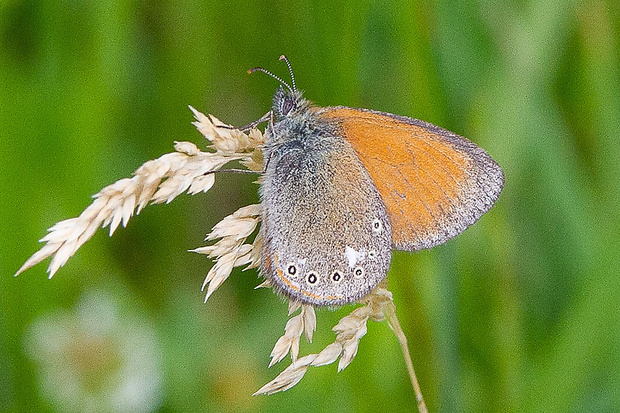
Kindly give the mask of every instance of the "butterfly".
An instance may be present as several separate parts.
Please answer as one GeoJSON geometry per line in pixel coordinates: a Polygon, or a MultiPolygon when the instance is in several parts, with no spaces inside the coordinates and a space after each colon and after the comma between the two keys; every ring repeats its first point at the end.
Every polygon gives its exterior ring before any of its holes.
{"type": "Polygon", "coordinates": [[[261,233],[263,240],[261,273],[283,295],[301,302],[318,306],[337,306],[356,301],[365,296],[385,278],[390,265],[392,249],[411,251],[430,248],[443,243],[461,233],[488,211],[498,198],[505,180],[502,169],[485,151],[464,137],[424,121],[383,112],[339,106],[331,107],[315,107],[296,87],[291,65],[285,56],[281,56],[288,66],[291,77],[291,85],[263,68],[253,68],[248,72],[263,71],[281,83],[274,96],[271,110],[251,126],[268,120],[263,151],[265,161],[260,191],[263,210],[261,233]]]}

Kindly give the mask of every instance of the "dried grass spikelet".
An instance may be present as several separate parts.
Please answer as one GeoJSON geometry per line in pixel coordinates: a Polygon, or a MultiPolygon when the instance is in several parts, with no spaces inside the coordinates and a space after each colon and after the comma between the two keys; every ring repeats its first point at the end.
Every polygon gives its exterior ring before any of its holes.
{"type": "Polygon", "coordinates": [[[270,367],[282,360],[290,352],[293,362],[298,359],[300,339],[302,335],[305,335],[308,342],[312,342],[313,333],[316,327],[316,314],[313,306],[300,303],[289,299],[289,316],[301,308],[300,313],[289,319],[285,327],[285,333],[276,343],[270,355],[272,359],[268,367],[270,367]]]}
{"type": "MultiPolygon", "coordinates": [[[[302,311],[287,322],[285,333],[277,342],[271,354],[272,360],[269,367],[283,359],[290,349],[293,362],[270,382],[259,389],[254,395],[264,394],[268,395],[287,390],[296,385],[303,377],[310,366],[322,366],[334,363],[338,359],[338,373],[346,368],[355,358],[361,338],[366,334],[368,320],[380,322],[386,320],[398,339],[403,353],[409,376],[416,398],[419,413],[428,413],[414,369],[408,348],[407,340],[397,318],[392,293],[387,290],[387,280],[383,280],[372,292],[360,300],[362,306],[355,309],[348,315],[343,318],[331,329],[337,333],[336,340],[318,353],[297,358],[298,354],[299,339],[303,329],[307,338],[311,341],[311,334],[314,330],[316,321],[313,306],[301,305],[302,311]]],[[[289,302],[289,316],[301,306],[297,303],[289,302]]]]}
{"type": "Polygon", "coordinates": [[[211,143],[212,152],[201,152],[195,144],[188,142],[175,142],[175,152],[166,154],[157,159],[148,161],[135,171],[133,177],[122,179],[104,188],[93,196],[95,200],[80,216],[62,221],[48,229],[48,234],[39,241],[47,243],[26,261],[16,274],[17,275],[37,264],[48,257],[53,256],[48,271],[50,279],[84,243],[89,239],[99,227],[109,227],[109,234],[112,235],[121,223],[126,226],[130,218],[141,211],[147,204],[168,203],[185,191],[191,194],[208,191],[214,185],[215,175],[209,172],[216,171],[229,162],[237,160],[249,169],[256,171],[262,170],[262,153],[259,148],[264,141],[261,133],[254,128],[247,134],[223,123],[213,116],[207,116],[190,107],[196,118],[195,126],[211,143]]]}
{"type": "MultiPolygon", "coordinates": [[[[310,366],[321,366],[333,363],[339,358],[338,371],[343,370],[352,362],[356,355],[360,339],[367,333],[367,320],[383,321],[386,307],[392,300],[392,294],[382,286],[378,286],[362,300],[363,306],[357,308],[343,318],[339,322],[332,330],[338,334],[335,341],[316,354],[312,354],[299,358],[293,357],[293,362],[274,379],[257,391],[254,395],[265,394],[271,394],[289,389],[298,383],[303,377],[310,366]]],[[[273,358],[270,366],[284,357],[280,351],[279,359],[273,358]]],[[[286,341],[288,331],[277,342],[286,341]]],[[[291,318],[287,324],[287,330],[290,323],[302,314],[300,313],[297,317],[291,318]]],[[[278,345],[277,343],[271,356],[273,357],[278,345]]]]}
{"type": "Polygon", "coordinates": [[[261,213],[261,207],[259,203],[241,208],[231,215],[226,217],[216,225],[206,239],[210,241],[220,238],[216,243],[191,250],[193,252],[204,254],[216,262],[208,273],[201,289],[207,288],[205,302],[230,275],[234,267],[249,265],[246,269],[255,267],[260,264],[260,255],[262,242],[258,234],[253,244],[244,243],[254,231],[260,221],[261,213]]]}
{"type": "MultiPolygon", "coordinates": [[[[249,170],[260,172],[263,168],[262,146],[264,136],[255,128],[246,133],[223,123],[213,116],[207,116],[190,107],[196,119],[193,123],[211,144],[209,152],[202,152],[191,142],[175,142],[175,151],[147,162],[135,171],[133,177],[120,180],[104,188],[94,196],[94,202],[78,217],[62,221],[51,227],[41,241],[46,243],[41,249],[30,257],[18,271],[17,275],[49,257],[53,257],[48,270],[50,279],[94,233],[99,227],[108,227],[110,237],[121,223],[126,226],[130,218],[149,204],[168,203],[183,192],[194,194],[208,191],[214,184],[215,172],[231,161],[238,161],[249,170]]],[[[318,353],[299,357],[300,338],[303,334],[310,343],[316,327],[315,307],[289,300],[289,316],[299,311],[286,322],[284,335],[278,339],[271,353],[270,367],[291,354],[292,363],[273,379],[254,394],[271,394],[289,389],[301,380],[309,367],[331,364],[338,360],[338,372],[347,367],[355,358],[361,338],[367,333],[367,320],[380,321],[386,319],[400,342],[421,413],[427,412],[408,351],[406,339],[398,322],[392,297],[385,280],[360,301],[362,305],[340,320],[333,330],[337,335],[335,341],[318,353]]],[[[206,289],[205,302],[218,289],[236,267],[257,268],[261,263],[262,239],[259,232],[252,242],[248,241],[261,221],[261,204],[256,204],[241,208],[218,223],[206,237],[211,244],[190,251],[206,255],[215,262],[205,278],[202,290],[206,289]]],[[[270,282],[266,280],[258,287],[271,287],[270,282]]]]}

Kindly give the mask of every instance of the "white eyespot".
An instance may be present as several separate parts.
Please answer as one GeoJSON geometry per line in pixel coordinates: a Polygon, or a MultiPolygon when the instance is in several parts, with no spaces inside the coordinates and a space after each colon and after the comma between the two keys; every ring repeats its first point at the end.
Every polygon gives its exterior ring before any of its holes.
{"type": "Polygon", "coordinates": [[[306,278],[307,283],[310,284],[315,284],[318,280],[318,278],[315,272],[309,272],[306,278]]]}
{"type": "Polygon", "coordinates": [[[377,254],[375,250],[370,250],[372,251],[369,251],[367,255],[370,260],[374,260],[376,258],[377,254]]]}
{"type": "Polygon", "coordinates": [[[342,279],[342,274],[338,271],[334,271],[331,276],[331,280],[335,283],[339,283],[342,279]]]}
{"type": "Polygon", "coordinates": [[[364,275],[364,271],[363,267],[359,266],[355,268],[353,272],[356,279],[361,279],[364,275]]]}
{"type": "Polygon", "coordinates": [[[298,268],[296,264],[292,263],[289,263],[286,268],[287,275],[294,276],[298,273],[298,268]]]}
{"type": "Polygon", "coordinates": [[[379,233],[382,231],[383,227],[383,225],[380,219],[378,218],[377,218],[372,221],[372,228],[374,232],[379,233]]]}

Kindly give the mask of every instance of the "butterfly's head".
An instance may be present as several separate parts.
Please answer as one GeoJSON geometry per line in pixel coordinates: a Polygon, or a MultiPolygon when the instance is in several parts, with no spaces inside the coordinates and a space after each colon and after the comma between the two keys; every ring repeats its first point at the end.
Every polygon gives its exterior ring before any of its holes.
{"type": "Polygon", "coordinates": [[[296,115],[308,108],[309,102],[303,98],[301,91],[294,89],[289,90],[282,86],[281,85],[274,95],[273,99],[272,110],[276,118],[279,119],[296,115]]]}
{"type": "Polygon", "coordinates": [[[280,119],[294,116],[301,113],[308,108],[309,104],[302,96],[302,92],[296,89],[295,80],[291,66],[286,56],[282,55],[280,59],[286,62],[291,78],[291,85],[262,67],[254,67],[247,72],[252,73],[258,71],[262,72],[272,77],[278,81],[280,85],[273,98],[272,111],[276,118],[280,119]]]}

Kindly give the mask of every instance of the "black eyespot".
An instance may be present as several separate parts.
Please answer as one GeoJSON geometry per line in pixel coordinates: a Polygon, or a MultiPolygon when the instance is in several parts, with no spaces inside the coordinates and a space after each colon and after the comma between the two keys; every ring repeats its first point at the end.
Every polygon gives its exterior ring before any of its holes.
{"type": "Polygon", "coordinates": [[[376,251],[372,250],[368,252],[368,258],[370,259],[374,259],[376,256],[376,251]]]}
{"type": "Polygon", "coordinates": [[[364,269],[361,267],[356,267],[354,270],[354,274],[355,278],[359,278],[363,277],[364,273],[364,269]]]}
{"type": "Polygon", "coordinates": [[[316,274],[314,272],[310,272],[307,277],[307,281],[309,284],[313,284],[317,282],[318,279],[316,274]]]}
{"type": "Polygon", "coordinates": [[[289,267],[288,265],[287,270],[288,274],[293,276],[294,275],[297,273],[297,266],[294,264],[289,264],[289,267]]]}
{"type": "Polygon", "coordinates": [[[337,283],[341,281],[342,277],[342,276],[339,271],[335,271],[332,275],[332,280],[337,283]]]}
{"type": "Polygon", "coordinates": [[[372,227],[375,232],[379,232],[382,228],[382,223],[378,218],[372,221],[372,227]]]}

